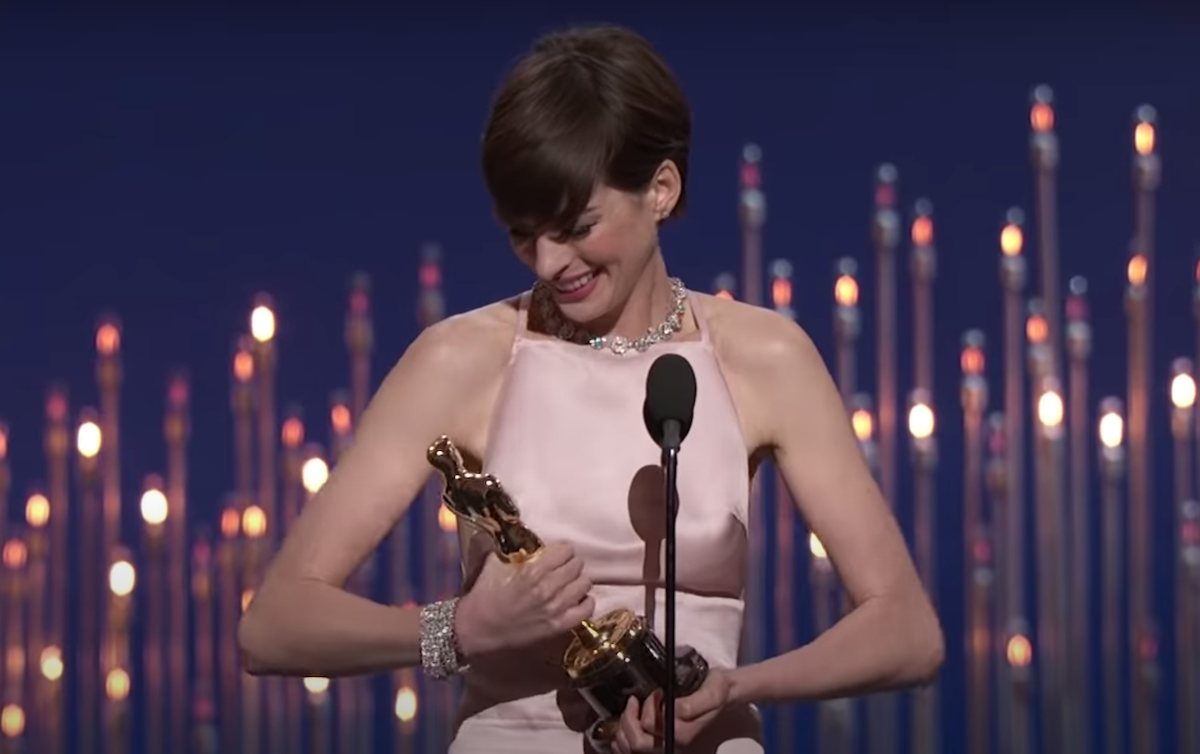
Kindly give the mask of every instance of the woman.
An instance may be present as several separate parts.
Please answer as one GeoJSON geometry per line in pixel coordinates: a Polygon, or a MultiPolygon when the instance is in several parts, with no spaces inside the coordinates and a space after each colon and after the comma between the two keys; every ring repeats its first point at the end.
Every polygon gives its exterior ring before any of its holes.
{"type": "MultiPolygon", "coordinates": [[[[661,353],[681,353],[696,370],[698,393],[694,423],[679,460],[677,641],[698,649],[713,669],[699,691],[676,702],[676,741],[685,751],[762,752],[753,704],[857,694],[929,681],[943,661],[943,637],[896,525],[853,440],[842,403],[817,350],[798,326],[770,311],[693,292],[669,276],[658,240],[658,226],[684,212],[690,137],[690,109],[673,75],[645,39],[621,28],[587,28],[549,35],[518,63],[496,97],[482,147],[482,168],[495,208],[519,258],[538,278],[533,291],[451,318],[421,333],[387,377],[362,419],[353,445],[284,542],[240,627],[239,637],[250,673],[337,676],[423,665],[435,677],[464,673],[465,693],[452,752],[582,752],[587,712],[558,664],[569,627],[619,606],[647,614],[662,635],[659,559],[661,487],[653,478],[660,452],[645,431],[641,414],[647,369],[661,353]],[[551,545],[539,558],[520,566],[489,556],[483,537],[463,538],[470,581],[461,598],[414,609],[380,605],[342,590],[343,583],[404,514],[429,476],[426,447],[442,433],[451,437],[471,464],[495,475],[512,495],[526,524],[551,545]],[[760,459],[775,461],[805,520],[825,544],[855,608],[814,642],[758,664],[738,667],[750,480],[760,459]]],[[[658,704],[629,702],[612,746],[621,753],[657,751],[658,704]]]]}

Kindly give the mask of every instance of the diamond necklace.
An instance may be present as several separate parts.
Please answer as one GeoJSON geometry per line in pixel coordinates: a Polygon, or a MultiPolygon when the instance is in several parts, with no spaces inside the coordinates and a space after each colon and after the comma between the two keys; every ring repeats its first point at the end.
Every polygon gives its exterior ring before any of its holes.
{"type": "Polygon", "coordinates": [[[632,340],[619,336],[593,336],[577,324],[565,319],[552,299],[552,295],[548,288],[541,284],[535,287],[534,294],[539,307],[539,313],[548,330],[559,339],[574,343],[590,345],[594,350],[608,349],[618,356],[623,355],[631,349],[637,352],[644,352],[657,343],[669,341],[675,333],[682,329],[683,316],[686,310],[687,289],[679,278],[669,278],[673,299],[671,309],[664,321],[655,327],[649,328],[644,336],[632,340]]]}

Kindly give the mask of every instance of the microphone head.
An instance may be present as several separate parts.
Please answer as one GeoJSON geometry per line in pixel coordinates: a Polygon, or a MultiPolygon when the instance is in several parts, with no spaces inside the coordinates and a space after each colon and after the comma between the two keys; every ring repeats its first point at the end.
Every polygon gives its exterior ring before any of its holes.
{"type": "Polygon", "coordinates": [[[687,359],[677,354],[664,354],[656,359],[650,367],[647,378],[646,397],[643,410],[644,420],[649,433],[656,443],[662,446],[664,441],[665,424],[670,421],[678,422],[680,443],[686,437],[692,424],[697,393],[697,385],[694,371],[687,359]]]}

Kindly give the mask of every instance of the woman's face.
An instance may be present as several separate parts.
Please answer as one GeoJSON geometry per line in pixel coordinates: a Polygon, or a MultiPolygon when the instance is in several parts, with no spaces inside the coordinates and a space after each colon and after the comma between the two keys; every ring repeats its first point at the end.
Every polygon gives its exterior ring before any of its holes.
{"type": "Polygon", "coordinates": [[[608,318],[618,313],[646,275],[650,263],[658,252],[658,224],[669,215],[678,200],[681,184],[678,172],[673,163],[665,162],[646,191],[632,194],[605,186],[596,188],[587,207],[573,227],[560,234],[548,234],[529,240],[514,238],[514,247],[519,257],[552,292],[564,316],[573,321],[584,324],[608,318]]]}

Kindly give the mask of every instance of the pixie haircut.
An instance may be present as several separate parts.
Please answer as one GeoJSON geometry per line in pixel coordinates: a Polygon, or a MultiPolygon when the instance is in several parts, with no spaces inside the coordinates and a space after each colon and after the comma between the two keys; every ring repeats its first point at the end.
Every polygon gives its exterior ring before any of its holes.
{"type": "Polygon", "coordinates": [[[636,193],[648,188],[662,162],[670,159],[677,167],[684,185],[671,217],[681,216],[685,206],[691,123],[690,108],[678,82],[662,58],[642,36],[621,27],[601,26],[569,29],[542,37],[517,63],[497,93],[483,139],[482,169],[498,221],[514,232],[524,235],[567,231],[585,210],[595,189],[600,185],[636,193]]]}

